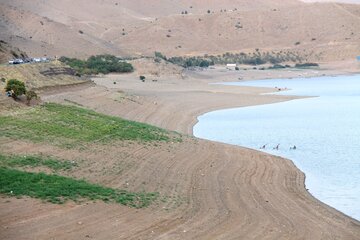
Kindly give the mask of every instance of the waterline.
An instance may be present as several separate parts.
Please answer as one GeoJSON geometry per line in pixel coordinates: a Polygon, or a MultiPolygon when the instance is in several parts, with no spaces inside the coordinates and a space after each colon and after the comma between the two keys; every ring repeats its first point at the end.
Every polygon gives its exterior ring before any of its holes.
{"type": "Polygon", "coordinates": [[[199,122],[194,128],[194,136],[247,147],[260,150],[260,146],[267,145],[263,151],[293,160],[297,167],[306,174],[306,186],[316,198],[354,218],[360,220],[360,76],[350,76],[328,77],[299,79],[281,79],[265,80],[237,83],[231,83],[227,85],[240,85],[292,89],[288,91],[282,91],[276,94],[311,96],[319,96],[311,98],[299,99],[280,103],[234,109],[215,111],[199,117],[199,122]],[[279,143],[279,150],[272,149],[279,143]],[[297,150],[289,149],[295,145],[297,150]]]}

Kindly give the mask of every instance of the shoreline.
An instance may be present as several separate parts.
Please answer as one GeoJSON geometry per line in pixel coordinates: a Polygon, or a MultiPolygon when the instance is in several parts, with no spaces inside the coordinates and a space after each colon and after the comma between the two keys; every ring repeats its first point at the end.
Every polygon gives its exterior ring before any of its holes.
{"type": "MultiPolygon", "coordinates": [[[[273,96],[281,98],[274,101],[266,101],[261,103],[245,105],[246,106],[238,106],[231,104],[229,104],[234,106],[228,106],[228,105],[219,107],[207,108],[202,109],[191,116],[190,115],[187,121],[188,126],[186,127],[187,131],[180,131],[195,137],[199,139],[214,142],[211,140],[200,138],[194,136],[193,131],[194,126],[198,123],[198,118],[203,115],[214,111],[246,107],[249,106],[257,106],[261,105],[272,104],[299,99],[310,98],[316,96],[308,96],[286,95],[272,95],[272,93],[278,93],[273,88],[265,87],[249,87],[257,89],[257,94],[271,94],[268,96],[273,96]]],[[[360,70],[349,68],[352,70],[340,71],[331,69],[331,73],[320,73],[329,69],[325,68],[316,69],[310,68],[305,68],[303,69],[295,69],[301,72],[312,72],[315,70],[317,73],[314,75],[309,74],[309,75],[300,77],[298,76],[289,77],[285,76],[282,77],[278,77],[278,79],[289,79],[304,78],[325,77],[348,76],[353,75],[360,74],[360,70]]],[[[273,157],[279,157],[291,162],[294,166],[300,173],[304,175],[304,181],[303,186],[304,190],[310,194],[315,200],[319,202],[325,206],[333,209],[339,212],[345,216],[353,220],[358,222],[360,225],[360,221],[351,217],[331,206],[330,206],[313,196],[308,190],[305,183],[306,174],[299,169],[293,161],[293,160],[285,158],[281,156],[275,155],[270,154],[257,149],[248,148],[243,146],[214,141],[216,143],[226,144],[229,145],[246,149],[269,155],[273,157]]],[[[261,77],[259,78],[249,79],[235,80],[219,82],[207,82],[207,84],[218,84],[223,86],[238,87],[236,86],[226,85],[223,83],[265,80],[274,79],[272,78],[265,78],[261,77]]],[[[278,74],[279,74],[279,70],[267,70],[278,74]]],[[[143,120],[137,120],[130,116],[130,119],[143,122],[143,120]]],[[[150,121],[146,120],[147,123],[154,124],[150,121]]],[[[240,86],[240,88],[244,88],[244,86],[240,86]]]]}
{"type": "MultiPolygon", "coordinates": [[[[194,137],[205,140],[217,142],[230,145],[239,147],[262,153],[269,154],[270,156],[283,158],[285,160],[291,161],[294,165],[296,169],[304,175],[304,188],[312,197],[326,206],[332,208],[337,211],[341,213],[345,216],[350,218],[360,223],[360,219],[357,219],[332,206],[324,202],[313,195],[307,187],[306,182],[306,173],[301,170],[297,165],[293,159],[287,157],[280,154],[279,155],[267,152],[268,151],[263,151],[259,149],[236,144],[229,143],[220,141],[221,140],[214,140],[197,136],[194,135],[194,137]]],[[[317,97],[319,96],[307,96],[289,95],[285,95],[288,96],[293,96],[297,98],[293,99],[286,100],[283,102],[293,101],[293,100],[309,98],[317,97]]],[[[349,76],[358,74],[359,73],[356,73],[352,74],[348,74],[344,75],[342,74],[338,75],[322,76],[319,77],[330,77],[345,76],[349,76]]],[[[197,123],[192,127],[194,128],[196,124],[200,123],[199,122],[199,118],[209,113],[215,112],[213,111],[210,111],[205,113],[198,116],[197,119],[197,123]]],[[[230,110],[240,109],[244,107],[236,107],[234,108],[219,109],[215,110],[215,111],[230,110]]],[[[256,105],[253,106],[261,106],[269,104],[278,104],[276,103],[264,103],[266,104],[256,105]]],[[[265,94],[269,94],[278,93],[278,91],[272,91],[274,92],[267,93],[265,94]]],[[[256,80],[244,80],[240,82],[249,81],[258,81],[256,80]]],[[[292,89],[287,89],[285,90],[281,90],[284,91],[290,90],[292,89]]],[[[270,79],[264,79],[265,80],[272,80],[270,79]]],[[[234,86],[240,86],[238,85],[231,85],[234,86]]],[[[314,78],[312,77],[307,77],[310,78],[314,78]]],[[[291,79],[295,79],[297,78],[293,78],[291,79]]],[[[258,79],[261,81],[262,79],[258,79]]],[[[224,83],[220,83],[218,84],[222,84],[224,83]]],[[[268,89],[272,89],[274,88],[270,88],[268,89]]],[[[286,79],[288,78],[283,78],[286,79]]]]}
{"type": "MultiPolygon", "coordinates": [[[[243,146],[244,145],[233,144],[216,140],[213,140],[196,136],[195,137],[206,140],[227,144],[244,148],[254,151],[263,153],[271,155],[271,156],[283,158],[290,161],[294,164],[295,168],[304,175],[304,188],[312,197],[326,206],[335,210],[341,213],[345,216],[350,218],[360,223],[360,219],[357,219],[336,208],[336,207],[331,206],[314,196],[306,186],[306,173],[301,170],[297,165],[294,160],[285,156],[273,154],[259,149],[243,146]]],[[[248,86],[246,85],[232,85],[226,83],[237,83],[253,81],[253,82],[265,80],[274,80],[278,79],[285,80],[315,78],[337,77],[344,76],[351,76],[360,75],[360,71],[353,71],[355,72],[349,71],[351,72],[343,72],[328,74],[323,74],[314,76],[294,77],[267,78],[251,79],[244,79],[236,81],[223,82],[211,83],[209,84],[216,84],[230,86],[248,86]]],[[[274,90],[274,88],[262,86],[253,86],[262,89],[267,89],[271,92],[261,93],[266,94],[277,95],[275,94],[280,92],[278,91],[285,92],[293,89],[290,88],[280,89],[278,90],[280,91],[274,90]]],[[[206,112],[196,117],[196,122],[193,126],[193,129],[199,122],[199,118],[209,113],[216,111],[240,109],[244,107],[233,107],[235,108],[229,107],[231,108],[218,109],[206,112]]],[[[283,101],[286,102],[299,99],[318,97],[320,96],[313,96],[289,95],[285,94],[281,96],[287,96],[294,97],[294,99],[290,99],[283,101]]],[[[253,105],[256,106],[261,106],[269,104],[276,104],[280,102],[275,103],[268,103],[253,105]]],[[[309,69],[302,69],[305,70],[315,70],[311,68],[309,69]]],[[[279,89],[276,86],[275,89],[279,89]]]]}
{"type": "MultiPolygon", "coordinates": [[[[281,102],[298,98],[293,96],[259,95],[274,89],[212,85],[208,83],[229,79],[238,79],[231,73],[227,76],[205,72],[195,77],[189,76],[182,79],[170,75],[161,77],[156,82],[149,80],[144,83],[138,80],[137,72],[131,75],[112,75],[94,79],[96,85],[62,91],[43,95],[45,101],[70,104],[74,103],[101,113],[150,124],[191,136],[182,143],[171,144],[162,150],[150,147],[136,148],[133,156],[143,156],[137,163],[138,167],[124,176],[116,176],[114,181],[116,184],[134,181],[140,186],[145,181],[156,190],[160,185],[162,194],[175,194],[186,197],[186,203],[168,211],[156,208],[137,211],[118,206],[95,203],[78,206],[43,206],[35,200],[16,200],[15,207],[18,202],[24,206],[34,205],[46,209],[46,217],[31,219],[27,225],[16,223],[16,227],[27,227],[31,221],[38,227],[38,221],[45,220],[42,226],[50,227],[71,214],[76,217],[78,212],[92,212],[96,217],[83,221],[84,215],[80,214],[77,221],[86,222],[79,229],[71,225],[65,225],[75,234],[103,234],[98,239],[107,239],[117,236],[119,227],[123,230],[120,238],[125,239],[240,239],[330,239],[336,237],[343,239],[357,239],[360,233],[360,222],[325,204],[312,196],[305,188],[305,176],[291,160],[247,148],[205,140],[193,137],[192,130],[199,116],[207,112],[223,109],[281,102]],[[94,224],[103,226],[106,231],[100,232],[93,228],[94,224]],[[118,225],[114,225],[109,219],[120,219],[118,225]],[[120,217],[116,212],[124,212],[120,217]],[[107,209],[104,213],[100,209],[107,209]],[[129,217],[134,220],[128,222],[129,217]]],[[[106,159],[114,152],[114,160],[121,152],[114,146],[104,151],[92,154],[95,162],[100,157],[106,159]]],[[[39,150],[59,153],[59,150],[48,150],[36,145],[27,147],[33,151],[39,150]]],[[[68,238],[66,231],[56,231],[51,227],[52,231],[68,238]]],[[[41,234],[47,234],[46,228],[38,228],[41,234]]],[[[12,148],[22,149],[22,145],[18,144],[12,148]]],[[[67,155],[71,156],[75,153],[70,151],[67,155]]]]}

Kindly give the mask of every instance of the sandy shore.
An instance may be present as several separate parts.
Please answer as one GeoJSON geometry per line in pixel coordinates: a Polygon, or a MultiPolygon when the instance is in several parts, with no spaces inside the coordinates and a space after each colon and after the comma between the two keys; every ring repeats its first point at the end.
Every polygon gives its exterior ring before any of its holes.
{"type": "MultiPolygon", "coordinates": [[[[78,204],[70,203],[63,206],[42,203],[32,199],[9,199],[5,198],[0,200],[0,226],[4,227],[0,233],[0,237],[6,239],[202,239],[360,239],[360,223],[313,198],[304,187],[304,175],[288,160],[252,150],[209,141],[185,137],[183,142],[159,146],[116,145],[80,151],[58,149],[52,146],[44,146],[19,142],[15,144],[0,144],[1,151],[49,154],[70,159],[75,158],[86,159],[88,169],[80,170],[71,174],[99,183],[114,187],[128,186],[130,190],[141,190],[157,191],[176,200],[165,203],[159,207],[154,206],[144,210],[136,210],[112,204],[96,203],[78,204]],[[116,162],[121,160],[125,152],[131,165],[119,175],[111,171],[101,172],[113,168],[116,162]]],[[[168,76],[154,78],[150,77],[144,82],[139,81],[137,74],[125,75],[114,75],[94,79],[96,85],[43,95],[44,100],[49,101],[82,105],[104,113],[151,124],[190,135],[199,115],[212,110],[271,103],[290,100],[295,97],[264,95],[259,95],[274,89],[213,85],[208,83],[246,79],[304,76],[330,74],[349,74],[357,69],[340,71],[332,68],[323,70],[275,71],[228,71],[217,69],[185,73],[183,78],[168,76]]]]}

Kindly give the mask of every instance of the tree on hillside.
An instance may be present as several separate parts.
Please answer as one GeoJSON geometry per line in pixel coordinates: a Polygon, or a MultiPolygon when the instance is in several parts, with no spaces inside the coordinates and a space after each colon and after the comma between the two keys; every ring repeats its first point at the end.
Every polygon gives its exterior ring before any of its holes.
{"type": "Polygon", "coordinates": [[[210,63],[208,61],[204,60],[202,60],[199,65],[201,67],[205,68],[209,67],[210,63]]]}
{"type": "Polygon", "coordinates": [[[20,96],[26,93],[26,88],[24,82],[20,81],[16,79],[10,79],[7,83],[5,89],[6,91],[10,91],[12,93],[12,97],[15,99],[16,99],[20,96]]]}
{"type": "Polygon", "coordinates": [[[125,73],[134,71],[133,66],[129,63],[122,61],[118,57],[111,55],[99,55],[95,56],[91,56],[86,60],[82,60],[74,58],[61,57],[59,60],[64,63],[75,69],[79,75],[85,74],[86,75],[97,74],[101,73],[106,74],[113,72],[120,73],[125,73]]]}
{"type": "Polygon", "coordinates": [[[38,99],[38,96],[35,91],[31,90],[30,91],[26,91],[26,92],[25,96],[26,94],[27,105],[30,105],[31,100],[34,99],[38,99]]]}

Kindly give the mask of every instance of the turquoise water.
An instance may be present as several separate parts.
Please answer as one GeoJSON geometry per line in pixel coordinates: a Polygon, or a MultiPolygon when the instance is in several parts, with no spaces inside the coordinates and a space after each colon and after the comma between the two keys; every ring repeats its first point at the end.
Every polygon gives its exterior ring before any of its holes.
{"type": "Polygon", "coordinates": [[[226,85],[238,85],[287,88],[292,90],[279,92],[275,94],[310,96],[316,97],[294,100],[280,103],[233,109],[216,111],[200,116],[198,124],[194,128],[194,135],[198,137],[257,149],[266,144],[265,152],[291,159],[306,175],[306,186],[315,197],[327,204],[360,221],[360,75],[353,76],[324,77],[314,78],[284,79],[261,80],[237,83],[230,83],[226,85]],[[272,150],[279,143],[279,150],[272,150]],[[295,145],[297,150],[289,149],[295,145]]]}

